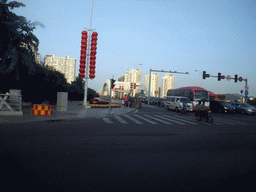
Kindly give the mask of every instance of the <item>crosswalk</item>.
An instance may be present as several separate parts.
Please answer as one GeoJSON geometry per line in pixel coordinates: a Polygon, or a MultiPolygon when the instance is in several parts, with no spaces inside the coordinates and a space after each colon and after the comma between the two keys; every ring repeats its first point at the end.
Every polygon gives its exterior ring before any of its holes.
{"type": "Polygon", "coordinates": [[[174,114],[167,115],[157,114],[150,114],[152,115],[146,114],[129,114],[131,115],[124,114],[126,115],[115,116],[106,118],[102,118],[104,123],[109,124],[117,124],[115,123],[122,124],[153,124],[180,125],[201,125],[203,124],[211,126],[212,125],[248,125],[251,123],[238,122],[240,121],[227,119],[222,118],[218,118],[214,117],[214,121],[213,124],[203,121],[196,121],[194,115],[189,116],[174,114]]]}

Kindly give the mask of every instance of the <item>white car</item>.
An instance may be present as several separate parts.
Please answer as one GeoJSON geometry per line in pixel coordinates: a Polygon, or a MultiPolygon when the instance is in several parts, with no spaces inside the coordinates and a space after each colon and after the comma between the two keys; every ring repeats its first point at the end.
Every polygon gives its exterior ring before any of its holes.
{"type": "Polygon", "coordinates": [[[186,99],[187,105],[190,108],[187,110],[192,111],[193,111],[193,107],[192,103],[190,99],[186,97],[174,96],[167,96],[166,99],[165,104],[165,108],[168,110],[175,110],[176,112],[180,111],[181,108],[183,108],[183,103],[186,99]]]}

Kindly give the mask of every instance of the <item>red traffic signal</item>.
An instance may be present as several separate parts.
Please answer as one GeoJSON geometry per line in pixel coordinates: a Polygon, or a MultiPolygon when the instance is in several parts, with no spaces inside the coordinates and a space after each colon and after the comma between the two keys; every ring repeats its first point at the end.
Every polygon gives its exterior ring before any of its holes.
{"type": "Polygon", "coordinates": [[[130,87],[132,90],[133,86],[133,83],[130,83],[130,87]]]}
{"type": "Polygon", "coordinates": [[[134,83],[134,89],[136,89],[136,83],[134,83]]]}

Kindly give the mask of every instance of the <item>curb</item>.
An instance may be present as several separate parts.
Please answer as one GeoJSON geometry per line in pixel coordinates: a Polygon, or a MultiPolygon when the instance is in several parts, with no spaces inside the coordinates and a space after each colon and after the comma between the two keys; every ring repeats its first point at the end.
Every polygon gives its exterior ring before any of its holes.
{"type": "MultiPolygon", "coordinates": [[[[0,125],[17,124],[21,124],[34,123],[55,122],[66,122],[82,120],[89,119],[97,119],[97,117],[84,117],[80,118],[61,118],[51,119],[41,120],[43,119],[39,120],[35,120],[19,121],[6,121],[0,122],[0,125]]],[[[134,112],[138,109],[135,108],[134,109],[123,114],[129,114],[134,112]]],[[[106,114],[106,117],[115,116],[115,114],[106,114]]],[[[122,114],[117,114],[120,115],[122,114]]],[[[98,117],[101,118],[103,117],[98,117]]],[[[120,107],[121,109],[121,106],[120,107]]]]}

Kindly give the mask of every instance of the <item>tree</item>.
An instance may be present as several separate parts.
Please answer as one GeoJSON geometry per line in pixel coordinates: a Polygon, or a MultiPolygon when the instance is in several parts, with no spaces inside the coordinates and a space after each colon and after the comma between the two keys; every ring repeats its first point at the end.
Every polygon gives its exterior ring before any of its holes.
{"type": "Polygon", "coordinates": [[[25,4],[15,1],[7,3],[7,0],[0,0],[0,26],[1,30],[0,43],[0,74],[5,75],[3,74],[10,73],[16,71],[15,75],[17,82],[20,77],[19,69],[21,65],[28,67],[28,73],[34,73],[36,70],[37,64],[35,59],[36,53],[38,49],[39,41],[35,35],[34,36],[33,31],[38,25],[44,28],[44,25],[39,22],[35,21],[36,22],[27,21],[25,17],[21,16],[18,16],[14,13],[10,11],[14,8],[25,7],[25,4]]]}

